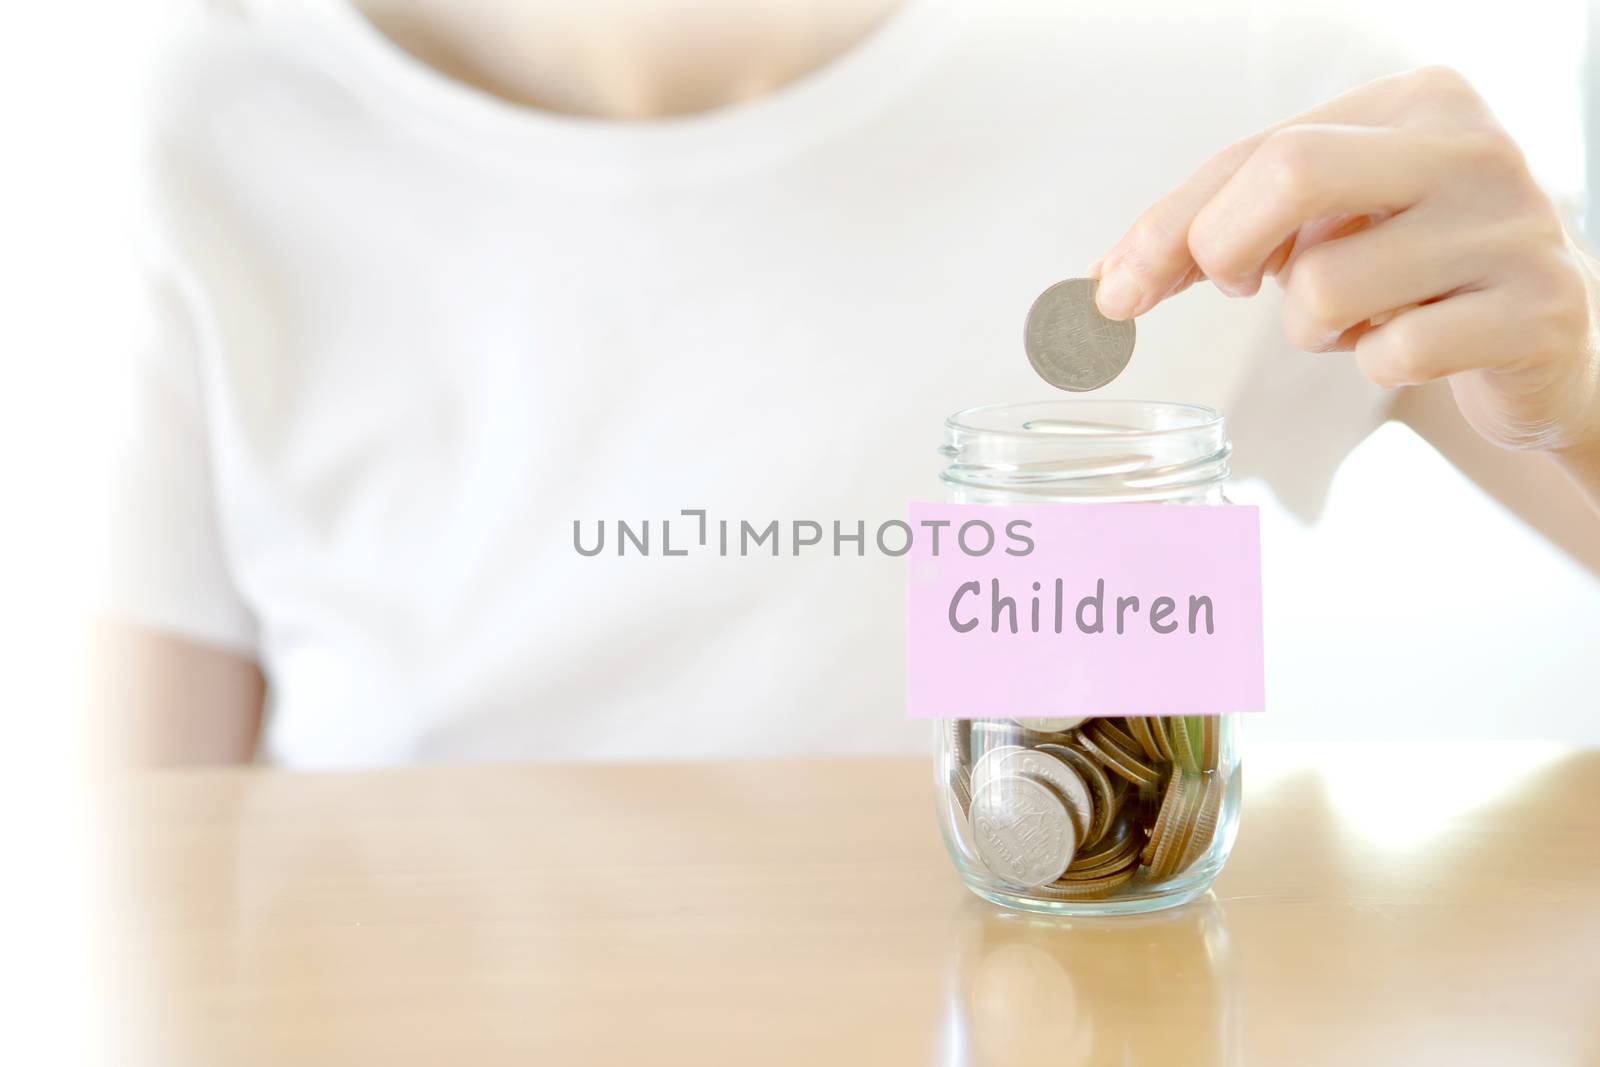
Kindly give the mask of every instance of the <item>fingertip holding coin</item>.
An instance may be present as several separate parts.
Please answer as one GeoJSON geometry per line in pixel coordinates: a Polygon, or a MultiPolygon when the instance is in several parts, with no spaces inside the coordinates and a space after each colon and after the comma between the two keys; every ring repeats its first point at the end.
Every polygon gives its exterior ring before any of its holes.
{"type": "Polygon", "coordinates": [[[1143,299],[1143,292],[1137,281],[1125,270],[1113,269],[1110,273],[1099,278],[1094,297],[1096,309],[1106,318],[1113,321],[1129,320],[1133,318],[1143,299]]]}
{"type": "Polygon", "coordinates": [[[1132,319],[1111,319],[1102,314],[1096,302],[1096,294],[1102,283],[1091,277],[1069,279],[1056,283],[1041,293],[1030,308],[1025,321],[1024,340],[1026,354],[1035,372],[1052,386],[1072,392],[1086,392],[1103,387],[1117,377],[1130,361],[1135,339],[1135,327],[1132,319]]]}

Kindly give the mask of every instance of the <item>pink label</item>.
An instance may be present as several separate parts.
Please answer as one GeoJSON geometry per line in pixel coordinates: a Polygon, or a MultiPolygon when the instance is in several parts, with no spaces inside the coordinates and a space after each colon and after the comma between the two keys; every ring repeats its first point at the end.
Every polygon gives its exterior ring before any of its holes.
{"type": "Polygon", "coordinates": [[[914,718],[1038,717],[1098,715],[1183,715],[1264,710],[1264,695],[1259,518],[1256,507],[1146,504],[982,505],[915,503],[909,518],[915,534],[908,558],[908,714],[914,718]]]}

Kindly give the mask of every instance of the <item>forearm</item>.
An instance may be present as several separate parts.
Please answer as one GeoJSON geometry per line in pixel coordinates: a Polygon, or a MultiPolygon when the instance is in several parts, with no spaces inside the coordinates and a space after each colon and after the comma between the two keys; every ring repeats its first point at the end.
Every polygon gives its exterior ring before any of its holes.
{"type": "Polygon", "coordinates": [[[1499,447],[1478,434],[1460,414],[1446,381],[1397,391],[1391,417],[1411,428],[1443,457],[1497,501],[1594,574],[1600,577],[1600,537],[1596,537],[1597,517],[1589,502],[1573,491],[1570,482],[1545,453],[1499,447]]]}
{"type": "Polygon", "coordinates": [[[104,756],[115,764],[170,765],[244,763],[254,759],[262,718],[266,682],[258,666],[248,657],[165,633],[108,622],[98,627],[93,644],[92,710],[104,756]]]}

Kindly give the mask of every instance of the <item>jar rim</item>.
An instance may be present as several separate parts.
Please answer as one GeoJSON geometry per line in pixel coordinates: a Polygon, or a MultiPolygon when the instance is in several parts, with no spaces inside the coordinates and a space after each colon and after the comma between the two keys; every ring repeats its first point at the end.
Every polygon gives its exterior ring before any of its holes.
{"type": "Polygon", "coordinates": [[[1155,418],[1162,414],[1187,417],[1187,421],[1176,421],[1171,425],[1155,425],[1116,428],[1110,423],[1090,434],[1078,434],[1098,441],[1151,439],[1183,434],[1201,433],[1218,428],[1226,420],[1221,412],[1208,406],[1190,402],[1129,400],[1097,397],[980,405],[964,409],[946,417],[945,426],[952,431],[1031,440],[1047,439],[1052,434],[1029,428],[1026,422],[1019,428],[980,424],[979,419],[987,415],[1006,415],[1021,416],[1037,412],[1036,418],[1026,421],[1044,421],[1049,410],[1075,414],[1117,411],[1143,411],[1155,418]]]}
{"type": "Polygon", "coordinates": [[[1098,398],[1085,398],[978,406],[958,412],[945,420],[945,442],[938,452],[947,460],[940,479],[981,503],[1007,499],[1141,501],[1186,500],[1203,495],[1227,481],[1231,451],[1223,415],[1215,409],[1192,403],[1098,398]]]}

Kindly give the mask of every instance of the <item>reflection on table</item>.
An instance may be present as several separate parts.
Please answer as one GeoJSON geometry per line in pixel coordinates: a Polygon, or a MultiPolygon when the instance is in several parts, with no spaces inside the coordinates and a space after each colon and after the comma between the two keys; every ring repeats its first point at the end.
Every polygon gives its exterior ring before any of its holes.
{"type": "Polygon", "coordinates": [[[1064,920],[1003,912],[985,906],[969,909],[952,953],[943,1063],[990,1065],[1046,1063],[1069,1067],[1097,1064],[1179,1063],[1199,1067],[1239,1062],[1238,989],[1223,910],[1210,894],[1182,908],[1143,916],[1064,920]]]}

